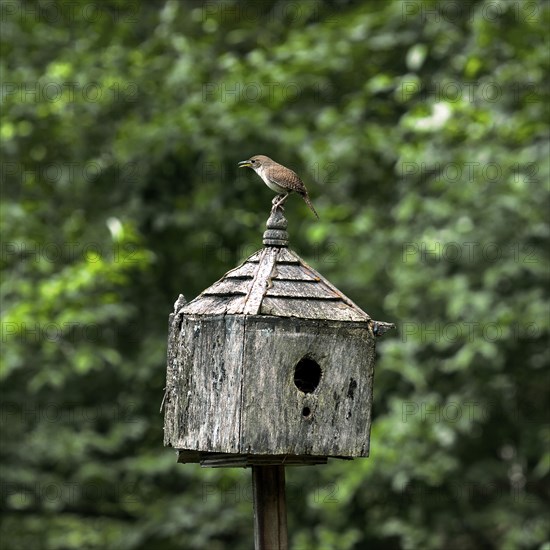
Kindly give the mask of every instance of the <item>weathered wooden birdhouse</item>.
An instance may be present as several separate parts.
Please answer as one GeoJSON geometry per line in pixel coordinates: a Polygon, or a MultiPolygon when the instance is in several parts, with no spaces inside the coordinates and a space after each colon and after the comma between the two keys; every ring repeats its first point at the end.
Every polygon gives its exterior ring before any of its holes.
{"type": "Polygon", "coordinates": [[[369,454],[375,347],[375,339],[394,325],[374,321],[359,307],[288,248],[287,221],[278,209],[269,218],[263,241],[264,247],[188,303],[180,296],[170,317],[165,415],[165,444],[179,450],[179,462],[199,462],[204,466],[324,463],[330,457],[363,457],[369,454]]]}

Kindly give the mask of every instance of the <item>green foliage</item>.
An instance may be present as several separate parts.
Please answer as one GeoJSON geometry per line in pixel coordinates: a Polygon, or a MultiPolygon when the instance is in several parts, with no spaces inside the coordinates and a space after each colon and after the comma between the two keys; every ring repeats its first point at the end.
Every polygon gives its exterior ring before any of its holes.
{"type": "Polygon", "coordinates": [[[488,0],[468,3],[420,1],[202,2],[188,1],[74,3],[2,0],[2,122],[2,353],[1,542],[4,549],[138,548],[245,549],[252,545],[250,472],[176,465],[174,453],[162,448],[162,416],[158,414],[164,386],[166,319],[179,292],[191,298],[259,247],[272,193],[251,173],[236,169],[236,162],[262,152],[295,169],[305,180],[322,221],[317,222],[299,199],[286,202],[292,247],[374,317],[398,323],[398,331],[380,340],[370,459],[288,470],[289,530],[293,548],[548,549],[550,487],[548,238],[548,4],[542,1],[488,0]]]}

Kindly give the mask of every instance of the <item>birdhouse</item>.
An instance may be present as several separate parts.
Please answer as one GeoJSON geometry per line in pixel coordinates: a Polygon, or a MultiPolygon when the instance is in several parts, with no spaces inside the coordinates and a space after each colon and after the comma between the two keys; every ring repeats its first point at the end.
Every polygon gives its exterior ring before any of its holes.
{"type": "Polygon", "coordinates": [[[394,325],[377,322],[288,247],[287,222],[280,209],[275,209],[269,218],[263,240],[264,247],[188,303],[180,296],[170,317],[165,405],[164,444],[179,450],[179,462],[199,462],[204,466],[242,466],[276,464],[306,464],[325,463],[329,457],[351,458],[368,456],[370,435],[375,349],[376,338],[394,325]]]}

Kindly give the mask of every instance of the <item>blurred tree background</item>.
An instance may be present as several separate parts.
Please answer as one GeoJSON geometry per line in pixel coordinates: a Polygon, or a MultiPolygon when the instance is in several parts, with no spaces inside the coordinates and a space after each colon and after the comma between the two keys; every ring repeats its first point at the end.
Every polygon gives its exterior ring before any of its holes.
{"type": "Polygon", "coordinates": [[[253,546],[250,471],[177,465],[174,451],[164,448],[160,405],[164,388],[167,317],[179,292],[190,299],[260,247],[272,193],[251,171],[237,170],[236,162],[262,152],[295,169],[307,184],[321,221],[296,197],[286,203],[292,248],[377,319],[396,322],[399,329],[380,340],[370,458],[288,470],[289,534],[293,549],[550,549],[549,313],[548,132],[549,8],[545,1],[487,0],[464,2],[366,0],[144,1],[1,1],[2,44],[2,268],[1,549],[248,549],[253,546]]]}

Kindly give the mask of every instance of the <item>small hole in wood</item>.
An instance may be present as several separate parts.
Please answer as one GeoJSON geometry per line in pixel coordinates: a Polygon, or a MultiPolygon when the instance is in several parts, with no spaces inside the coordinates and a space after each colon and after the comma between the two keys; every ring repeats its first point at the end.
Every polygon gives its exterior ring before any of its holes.
{"type": "Polygon", "coordinates": [[[298,363],[295,368],[294,379],[294,383],[299,390],[305,393],[312,393],[317,387],[320,381],[322,373],[320,366],[312,359],[308,357],[303,357],[298,363]]]}
{"type": "Polygon", "coordinates": [[[302,411],[302,415],[305,417],[308,417],[311,413],[311,411],[309,407],[304,407],[302,411]]]}

